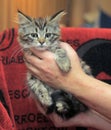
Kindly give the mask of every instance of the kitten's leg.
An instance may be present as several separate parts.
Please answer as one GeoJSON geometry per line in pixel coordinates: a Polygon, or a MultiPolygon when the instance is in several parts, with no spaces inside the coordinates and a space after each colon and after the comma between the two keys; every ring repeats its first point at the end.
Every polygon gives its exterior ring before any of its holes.
{"type": "Polygon", "coordinates": [[[88,107],[81,102],[71,94],[69,93],[67,93],[61,90],[56,90],[52,95],[52,97],[55,103],[55,112],[64,119],[68,119],[72,117],[81,112],[84,112],[88,110],[88,107]]]}
{"type": "Polygon", "coordinates": [[[59,67],[63,72],[67,72],[71,69],[71,65],[70,60],[67,55],[65,50],[61,48],[57,49],[56,48],[55,54],[55,58],[56,62],[59,67]]]}
{"type": "Polygon", "coordinates": [[[36,78],[29,73],[28,74],[27,79],[28,81],[28,85],[31,90],[40,102],[42,105],[48,107],[46,106],[51,106],[53,103],[52,99],[50,95],[51,90],[51,88],[49,92],[48,87],[48,85],[46,88],[46,85],[36,78]]]}

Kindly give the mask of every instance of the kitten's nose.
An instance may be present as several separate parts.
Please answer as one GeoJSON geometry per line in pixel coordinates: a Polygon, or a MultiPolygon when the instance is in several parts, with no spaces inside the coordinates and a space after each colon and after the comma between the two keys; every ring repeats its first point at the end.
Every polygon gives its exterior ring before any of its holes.
{"type": "Polygon", "coordinates": [[[44,38],[40,38],[39,41],[40,44],[42,45],[45,41],[45,39],[44,38]]]}

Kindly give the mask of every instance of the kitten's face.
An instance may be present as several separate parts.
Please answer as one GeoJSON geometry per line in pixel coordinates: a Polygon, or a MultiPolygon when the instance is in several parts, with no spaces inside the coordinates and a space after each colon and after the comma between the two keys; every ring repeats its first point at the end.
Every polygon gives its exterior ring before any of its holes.
{"type": "Polygon", "coordinates": [[[45,18],[47,19],[43,18],[33,19],[25,15],[21,12],[19,10],[18,14],[19,20],[19,31],[18,33],[19,37],[19,41],[22,47],[25,48],[35,47],[40,50],[48,49],[49,48],[55,44],[57,44],[57,42],[60,36],[60,34],[59,21],[62,15],[63,17],[64,13],[65,12],[61,12],[50,18],[45,18]]]}

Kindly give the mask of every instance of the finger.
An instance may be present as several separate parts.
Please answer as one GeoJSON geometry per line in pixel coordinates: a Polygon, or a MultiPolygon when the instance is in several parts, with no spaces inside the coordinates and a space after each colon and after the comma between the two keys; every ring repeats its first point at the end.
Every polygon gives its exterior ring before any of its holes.
{"type": "Polygon", "coordinates": [[[38,78],[39,80],[40,78],[39,76],[40,74],[39,70],[32,65],[26,62],[26,65],[28,69],[33,76],[38,78]]]}
{"type": "Polygon", "coordinates": [[[74,52],[74,50],[68,43],[62,42],[61,41],[60,46],[66,50],[66,51],[70,51],[69,50],[74,52]]]}
{"type": "Polygon", "coordinates": [[[37,68],[39,68],[42,64],[42,59],[39,58],[33,55],[29,55],[26,53],[25,52],[24,57],[25,61],[29,63],[37,68]]]}
{"type": "Polygon", "coordinates": [[[61,41],[60,46],[64,49],[65,49],[67,53],[69,56],[70,57],[75,57],[75,55],[78,59],[78,56],[76,52],[68,43],[62,42],[61,41]]]}
{"type": "Polygon", "coordinates": [[[38,50],[34,48],[29,49],[31,50],[33,54],[41,59],[45,59],[44,58],[53,56],[53,53],[47,50],[41,50],[43,51],[39,50],[38,50]]]}

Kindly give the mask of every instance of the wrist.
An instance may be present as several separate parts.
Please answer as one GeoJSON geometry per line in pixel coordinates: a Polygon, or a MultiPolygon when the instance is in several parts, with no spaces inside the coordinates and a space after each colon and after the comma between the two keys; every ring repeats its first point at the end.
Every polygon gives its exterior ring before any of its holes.
{"type": "Polygon", "coordinates": [[[71,84],[70,82],[70,89],[69,89],[71,93],[88,106],[94,110],[100,113],[106,117],[110,120],[111,120],[111,116],[110,111],[111,113],[111,107],[110,103],[111,99],[111,87],[110,85],[103,82],[92,77],[87,75],[84,72],[82,75],[82,72],[80,76],[76,76],[75,80],[74,78],[71,84]],[[107,102],[106,104],[106,100],[107,98],[107,102]]]}
{"type": "Polygon", "coordinates": [[[87,85],[86,79],[87,79],[90,77],[88,76],[83,72],[81,70],[81,72],[74,74],[70,74],[72,75],[67,77],[70,77],[65,80],[68,80],[64,83],[66,83],[64,89],[65,87],[65,90],[70,92],[74,94],[75,96],[79,96],[82,95],[85,90],[85,88],[87,85]]]}

